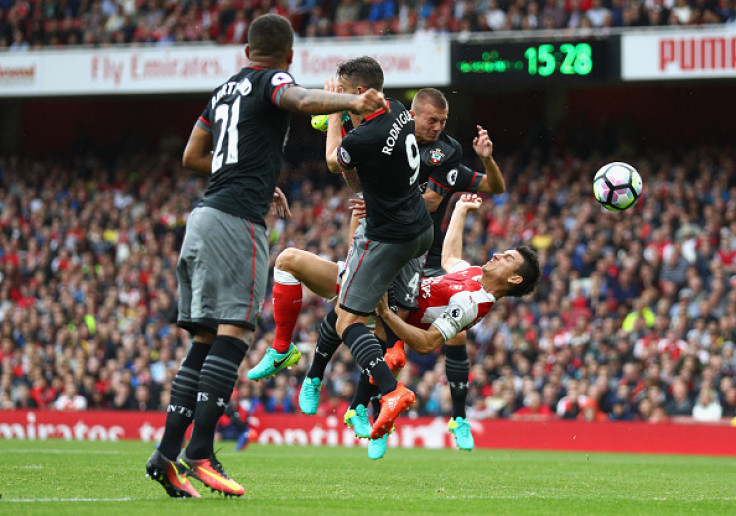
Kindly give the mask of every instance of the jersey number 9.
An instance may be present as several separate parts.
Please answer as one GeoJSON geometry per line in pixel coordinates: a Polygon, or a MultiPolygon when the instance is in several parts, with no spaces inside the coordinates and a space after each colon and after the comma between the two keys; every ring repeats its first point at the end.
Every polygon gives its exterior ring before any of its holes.
{"type": "Polygon", "coordinates": [[[420,169],[420,155],[416,138],[414,134],[408,134],[405,139],[406,151],[409,165],[414,172],[410,179],[409,184],[412,185],[417,180],[420,169]]]}

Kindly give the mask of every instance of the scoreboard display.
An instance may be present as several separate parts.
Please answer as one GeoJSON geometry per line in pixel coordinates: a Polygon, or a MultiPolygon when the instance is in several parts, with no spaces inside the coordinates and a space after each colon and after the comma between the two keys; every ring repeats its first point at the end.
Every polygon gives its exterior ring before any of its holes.
{"type": "Polygon", "coordinates": [[[451,71],[453,84],[464,85],[476,85],[489,83],[546,84],[544,83],[572,84],[620,79],[620,44],[618,38],[609,38],[601,40],[584,39],[538,40],[505,42],[500,41],[461,43],[453,44],[451,52],[452,67],[451,71]]]}

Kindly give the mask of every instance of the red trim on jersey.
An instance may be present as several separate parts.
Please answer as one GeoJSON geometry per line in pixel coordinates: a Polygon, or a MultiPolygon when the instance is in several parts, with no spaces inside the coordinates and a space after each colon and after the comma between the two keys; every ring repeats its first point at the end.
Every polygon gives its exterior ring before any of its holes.
{"type": "Polygon", "coordinates": [[[353,271],[352,276],[349,283],[346,287],[345,291],[342,297],[344,299],[347,294],[350,287],[355,276],[361,265],[363,259],[367,251],[367,248],[370,242],[370,240],[366,240],[366,242],[365,247],[357,265],[355,271],[353,271]]]}
{"type": "Polygon", "coordinates": [[[250,66],[246,67],[249,68],[253,69],[260,70],[266,69],[264,67],[250,66]]]}
{"type": "Polygon", "coordinates": [[[448,191],[450,191],[450,188],[446,187],[433,179],[431,177],[428,179],[442,188],[448,191]]]}
{"type": "Polygon", "coordinates": [[[275,97],[277,92],[283,87],[287,85],[293,85],[292,81],[287,83],[283,83],[277,87],[274,91],[272,95],[272,103],[276,104],[275,97]]]}
{"type": "Polygon", "coordinates": [[[256,245],[254,229],[253,223],[249,222],[251,229],[251,236],[253,248],[252,263],[252,275],[251,288],[248,312],[245,319],[247,323],[252,309],[254,294],[256,274],[256,245]]]}
{"type": "Polygon", "coordinates": [[[199,120],[206,124],[206,125],[210,127],[213,125],[205,119],[204,120],[203,116],[199,116],[199,120]]]}
{"type": "MultiPolygon", "coordinates": [[[[386,110],[384,109],[380,109],[380,110],[373,113],[364,117],[365,120],[367,121],[372,119],[376,117],[385,113],[386,113],[386,110]]],[[[390,102],[389,105],[390,107],[390,102]]]]}
{"type": "Polygon", "coordinates": [[[474,175],[471,180],[470,184],[471,186],[474,182],[476,178],[479,174],[477,171],[474,171],[474,175]]]}

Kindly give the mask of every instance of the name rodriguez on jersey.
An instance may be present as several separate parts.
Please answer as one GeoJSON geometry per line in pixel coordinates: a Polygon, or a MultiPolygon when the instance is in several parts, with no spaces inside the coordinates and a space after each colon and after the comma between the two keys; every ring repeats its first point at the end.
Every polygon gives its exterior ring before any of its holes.
{"type": "Polygon", "coordinates": [[[392,154],[396,141],[401,130],[408,122],[413,121],[413,118],[407,109],[401,113],[400,113],[389,132],[389,135],[381,152],[389,156],[392,154]]]}

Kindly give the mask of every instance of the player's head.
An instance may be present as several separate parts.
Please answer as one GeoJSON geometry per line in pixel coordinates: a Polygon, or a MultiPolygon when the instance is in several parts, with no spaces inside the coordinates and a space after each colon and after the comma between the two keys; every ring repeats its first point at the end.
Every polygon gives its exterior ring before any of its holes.
{"type": "Polygon", "coordinates": [[[494,253],[491,258],[482,268],[484,275],[490,276],[494,283],[500,287],[497,293],[506,296],[521,297],[532,292],[540,276],[540,270],[538,254],[534,249],[528,246],[521,246],[517,248],[500,253],[494,253]]]}
{"type": "Polygon", "coordinates": [[[246,48],[246,55],[252,61],[279,64],[290,64],[292,59],[294,36],[290,22],[285,18],[279,15],[269,13],[258,17],[251,24],[248,31],[248,42],[246,48]]]}
{"type": "Polygon", "coordinates": [[[341,62],[338,66],[337,71],[338,83],[343,92],[347,93],[360,94],[372,88],[378,91],[382,91],[384,79],[383,71],[380,64],[374,59],[368,56],[364,56],[341,62]]]}
{"type": "Polygon", "coordinates": [[[448,116],[449,106],[444,94],[440,91],[434,88],[423,88],[418,91],[413,99],[410,111],[415,121],[415,133],[417,140],[420,144],[430,143],[438,139],[440,133],[444,130],[448,116]]]}

